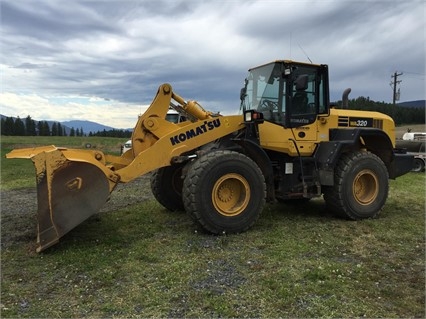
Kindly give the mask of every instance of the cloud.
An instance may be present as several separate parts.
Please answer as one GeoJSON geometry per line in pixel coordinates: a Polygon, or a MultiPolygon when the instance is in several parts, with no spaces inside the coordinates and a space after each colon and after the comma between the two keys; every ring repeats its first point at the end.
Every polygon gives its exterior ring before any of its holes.
{"type": "Polygon", "coordinates": [[[339,100],[345,87],[352,87],[352,97],[367,96],[374,100],[391,102],[392,94],[389,84],[394,71],[403,72],[400,85],[402,100],[425,99],[425,22],[423,1],[317,1],[313,0],[295,1],[277,0],[189,1],[96,1],[74,0],[64,4],[58,0],[25,1],[1,0],[2,18],[1,42],[3,51],[0,69],[2,76],[2,94],[14,94],[16,106],[0,101],[1,112],[16,112],[4,115],[14,116],[30,111],[31,117],[36,117],[36,109],[26,109],[24,105],[38,97],[37,106],[43,108],[54,106],[48,114],[56,119],[73,119],[78,116],[116,127],[133,126],[141,105],[149,105],[159,85],[168,81],[184,98],[198,100],[208,109],[226,114],[239,112],[239,91],[248,68],[277,59],[291,58],[297,60],[329,64],[331,93],[332,100],[339,100]],[[54,96],[81,96],[111,101],[108,105],[78,103],[72,106],[65,100],[50,99],[54,96]]]}
{"type": "Polygon", "coordinates": [[[103,99],[98,97],[89,97],[68,95],[62,96],[43,96],[32,94],[19,95],[14,93],[0,93],[0,104],[3,113],[25,118],[29,115],[36,120],[68,121],[69,120],[86,120],[101,123],[105,125],[123,129],[133,128],[136,123],[138,116],[145,111],[148,105],[137,105],[103,99]]]}

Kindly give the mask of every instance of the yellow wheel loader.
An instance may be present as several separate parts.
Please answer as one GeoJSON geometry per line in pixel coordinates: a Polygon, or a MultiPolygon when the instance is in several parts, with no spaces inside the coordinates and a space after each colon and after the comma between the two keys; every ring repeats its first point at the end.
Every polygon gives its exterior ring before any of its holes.
{"type": "MultiPolygon", "coordinates": [[[[285,60],[279,60],[250,69],[240,94],[241,110],[238,115],[224,116],[207,111],[194,101],[186,101],[175,92],[169,84],[161,85],[152,103],[145,113],[139,117],[132,136],[132,149],[121,156],[112,156],[97,150],[77,150],[52,146],[12,150],[6,158],[31,158],[36,168],[38,203],[38,253],[58,242],[59,238],[92,215],[98,212],[118,183],[126,183],[151,171],[151,188],[156,199],[169,210],[184,210],[206,230],[214,234],[242,232],[251,227],[258,218],[267,201],[308,200],[322,195],[329,209],[337,214],[353,220],[376,217],[387,200],[389,181],[410,171],[413,166],[413,157],[395,148],[395,129],[393,119],[381,113],[356,111],[329,105],[328,65],[308,64],[285,60]],[[187,119],[173,124],[165,119],[170,106],[187,119]]],[[[349,89],[343,95],[343,104],[347,104],[349,89]]]]}

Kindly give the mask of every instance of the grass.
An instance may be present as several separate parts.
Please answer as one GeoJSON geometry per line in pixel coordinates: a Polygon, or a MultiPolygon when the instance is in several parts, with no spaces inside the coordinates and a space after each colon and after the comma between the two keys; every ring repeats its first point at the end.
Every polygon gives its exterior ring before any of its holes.
{"type": "Polygon", "coordinates": [[[118,154],[120,151],[120,145],[125,143],[127,139],[123,139],[110,137],[98,137],[94,136],[90,137],[65,137],[53,136],[49,137],[43,136],[1,136],[2,148],[26,147],[30,147],[50,145],[73,148],[86,148],[90,143],[90,147],[100,149],[106,152],[114,152],[118,154]]]}
{"type": "MultiPolygon", "coordinates": [[[[425,174],[410,173],[391,182],[389,200],[378,219],[353,222],[335,218],[328,213],[322,200],[316,200],[296,206],[281,204],[267,205],[261,218],[252,229],[245,233],[235,235],[211,236],[197,230],[185,214],[168,212],[154,201],[150,200],[92,218],[79,226],[63,238],[59,244],[40,254],[33,253],[35,238],[26,242],[2,249],[1,317],[199,317],[387,317],[391,318],[414,317],[425,318],[425,174]]],[[[2,163],[2,183],[8,184],[11,176],[6,174],[2,163]]]]}
{"type": "Polygon", "coordinates": [[[20,136],[2,136],[1,139],[1,179],[0,189],[4,190],[25,187],[35,187],[35,177],[33,165],[31,161],[26,159],[20,159],[6,160],[5,155],[13,149],[16,148],[35,147],[49,145],[71,148],[85,148],[89,147],[93,149],[98,149],[109,154],[119,155],[121,146],[126,141],[125,139],[101,137],[68,137],[20,136]]]}

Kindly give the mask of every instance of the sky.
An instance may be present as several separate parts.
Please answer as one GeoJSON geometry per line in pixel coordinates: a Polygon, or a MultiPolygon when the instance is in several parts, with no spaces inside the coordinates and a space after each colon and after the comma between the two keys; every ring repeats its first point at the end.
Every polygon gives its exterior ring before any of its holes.
{"type": "Polygon", "coordinates": [[[392,102],[391,76],[396,72],[403,74],[398,77],[401,102],[425,99],[425,29],[426,1],[419,0],[180,0],[0,0],[1,20],[0,39],[1,43],[0,78],[0,113],[7,116],[59,121],[78,120],[93,121],[116,128],[133,128],[139,115],[145,111],[162,83],[170,83],[175,91],[187,100],[197,100],[205,109],[224,114],[239,114],[239,93],[249,68],[279,59],[285,59],[329,65],[331,101],[341,100],[342,92],[349,87],[353,90],[349,98],[364,96],[376,101],[392,102]]]}

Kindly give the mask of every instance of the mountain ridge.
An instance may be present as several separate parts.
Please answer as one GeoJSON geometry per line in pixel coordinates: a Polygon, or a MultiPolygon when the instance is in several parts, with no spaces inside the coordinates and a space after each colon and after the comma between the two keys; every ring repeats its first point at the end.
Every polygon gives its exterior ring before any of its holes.
{"type": "Polygon", "coordinates": [[[105,130],[105,131],[114,130],[115,128],[101,124],[96,122],[85,120],[73,120],[69,121],[66,121],[60,122],[61,124],[71,128],[79,129],[83,129],[83,131],[85,134],[90,132],[94,133],[105,130]]]}
{"type": "Polygon", "coordinates": [[[411,101],[401,102],[396,104],[397,106],[406,107],[426,107],[426,100],[415,100],[411,101]]]}

